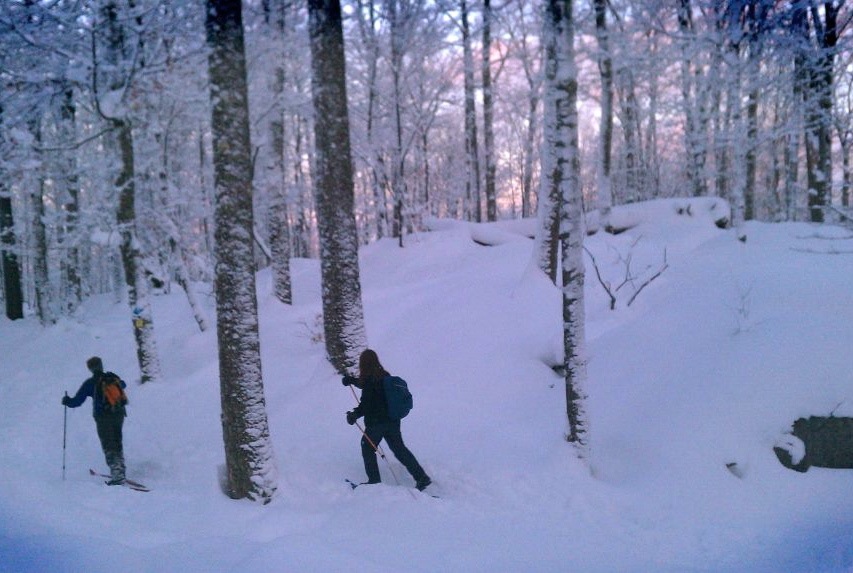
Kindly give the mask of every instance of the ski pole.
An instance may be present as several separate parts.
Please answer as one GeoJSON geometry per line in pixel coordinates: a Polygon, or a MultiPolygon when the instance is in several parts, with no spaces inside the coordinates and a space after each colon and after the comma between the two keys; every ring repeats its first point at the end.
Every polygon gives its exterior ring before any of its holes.
{"type": "MultiPolygon", "coordinates": [[[[364,437],[368,442],[377,454],[378,453],[388,464],[390,469],[390,464],[385,456],[384,452],[381,447],[374,443],[362,427],[360,423],[356,422],[357,426],[361,431],[364,437]]],[[[354,390],[350,384],[350,388],[355,400],[358,406],[359,400],[354,390]]],[[[396,474],[395,476],[394,476],[396,481],[396,474]]],[[[397,481],[397,482],[399,486],[399,481],[397,481]]],[[[392,472],[393,475],[393,469],[392,472]]]]}
{"type": "MultiPolygon", "coordinates": [[[[363,436],[371,446],[374,450],[377,453],[385,460],[391,470],[392,474],[397,482],[398,486],[400,483],[393,471],[390,464],[387,459],[381,447],[374,443],[370,437],[366,433],[366,432],[358,421],[355,422],[357,426],[363,435],[363,436]]],[[[358,398],[354,390],[350,384],[350,389],[358,405],[359,402],[358,398]]]]}
{"type": "MultiPolygon", "coordinates": [[[[62,475],[62,480],[65,481],[66,467],[66,447],[67,425],[67,412],[68,408],[67,405],[64,405],[64,412],[63,435],[63,452],[62,475]]],[[[66,390],[65,395],[66,399],[68,395],[66,390]]]]}
{"type": "MultiPolygon", "coordinates": [[[[374,443],[372,439],[368,435],[365,430],[357,420],[356,425],[361,432],[364,438],[374,450],[386,463],[395,481],[398,486],[402,485],[393,469],[393,467],[390,463],[381,447],[374,443]]],[[[350,388],[357,403],[359,402],[356,394],[350,384],[350,388]]],[[[409,492],[413,498],[418,499],[410,490],[409,492]]]]}

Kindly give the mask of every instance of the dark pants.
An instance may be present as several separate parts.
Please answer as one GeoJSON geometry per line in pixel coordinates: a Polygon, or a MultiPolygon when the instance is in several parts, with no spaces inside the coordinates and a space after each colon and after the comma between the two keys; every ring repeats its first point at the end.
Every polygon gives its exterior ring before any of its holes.
{"type": "Polygon", "coordinates": [[[106,413],[95,417],[97,431],[105,457],[106,463],[110,469],[110,472],[113,479],[125,479],[125,463],[123,454],[122,431],[124,419],[124,413],[120,412],[118,413],[106,413]]]}
{"type": "Polygon", "coordinates": [[[409,449],[405,446],[401,433],[399,420],[367,426],[365,430],[366,437],[362,437],[361,444],[362,454],[365,468],[369,482],[380,482],[381,480],[375,451],[373,446],[379,447],[380,442],[383,438],[395,457],[403,464],[417,483],[427,477],[425,472],[409,449]]]}

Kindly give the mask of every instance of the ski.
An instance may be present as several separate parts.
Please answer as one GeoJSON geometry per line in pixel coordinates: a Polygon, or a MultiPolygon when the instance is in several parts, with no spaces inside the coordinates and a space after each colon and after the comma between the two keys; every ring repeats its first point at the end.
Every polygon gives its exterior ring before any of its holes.
{"type": "MultiPolygon", "coordinates": [[[[370,485],[365,482],[358,483],[351,480],[345,477],[345,481],[354,491],[358,487],[362,485],[370,485]]],[[[440,499],[440,497],[424,491],[419,492],[436,499],[440,499]]]]}
{"type": "MultiPolygon", "coordinates": [[[[136,491],[147,492],[152,491],[148,487],[140,483],[130,479],[126,479],[123,485],[128,488],[136,491]]],[[[90,468],[89,471],[90,475],[103,478],[111,479],[112,476],[98,472],[90,468]]]]}
{"type": "Polygon", "coordinates": [[[349,479],[345,479],[345,482],[350,485],[350,486],[352,489],[356,489],[359,485],[364,485],[364,483],[357,483],[349,479]]]}

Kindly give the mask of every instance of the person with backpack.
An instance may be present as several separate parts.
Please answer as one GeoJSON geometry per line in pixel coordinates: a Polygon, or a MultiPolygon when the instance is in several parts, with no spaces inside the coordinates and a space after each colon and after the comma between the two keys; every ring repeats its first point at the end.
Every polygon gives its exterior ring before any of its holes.
{"type": "MultiPolygon", "coordinates": [[[[359,377],[343,376],[342,383],[346,386],[352,385],[361,389],[361,398],[358,406],[345,414],[347,422],[352,425],[363,416],[365,421],[365,428],[361,442],[361,451],[368,480],[366,484],[380,483],[381,479],[375,451],[384,438],[392,452],[414,478],[418,490],[422,491],[433,482],[404,443],[401,432],[401,422],[399,418],[389,414],[389,405],[386,399],[386,384],[391,383],[393,378],[382,366],[375,351],[367,349],[359,357],[359,377]]],[[[397,414],[403,416],[408,412],[408,407],[397,414]]]]}
{"type": "Polygon", "coordinates": [[[107,485],[122,485],[126,482],[123,449],[122,430],[126,412],[127,398],[124,390],[126,386],[125,382],[112,372],[105,372],[101,358],[96,356],[88,359],[86,365],[93,375],[83,382],[75,396],[70,397],[66,394],[62,399],[62,406],[76,408],[83,404],[89,396],[93,400],[93,414],[98,435],[107,465],[110,469],[110,479],[107,485]]]}

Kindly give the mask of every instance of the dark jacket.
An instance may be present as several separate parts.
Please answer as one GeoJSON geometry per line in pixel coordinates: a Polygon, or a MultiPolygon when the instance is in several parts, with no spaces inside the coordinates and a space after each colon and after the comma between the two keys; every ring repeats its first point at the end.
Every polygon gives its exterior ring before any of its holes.
{"type": "MultiPolygon", "coordinates": [[[[95,372],[93,376],[84,381],[75,395],[66,402],[67,407],[76,408],[83,404],[87,398],[91,397],[93,404],[93,416],[98,417],[107,413],[105,407],[105,401],[100,389],[100,385],[97,383],[104,372],[95,372]]],[[[122,388],[127,388],[125,383],[122,379],[121,384],[122,388]]],[[[121,413],[126,415],[125,409],[122,405],[121,413]]]]}
{"type": "Polygon", "coordinates": [[[384,377],[375,379],[371,378],[360,380],[357,386],[361,388],[361,397],[359,405],[353,411],[357,417],[364,416],[366,426],[370,427],[379,424],[392,422],[388,415],[383,381],[384,377]]]}

